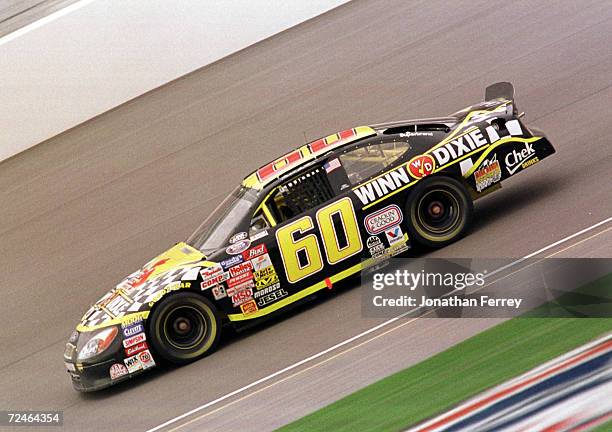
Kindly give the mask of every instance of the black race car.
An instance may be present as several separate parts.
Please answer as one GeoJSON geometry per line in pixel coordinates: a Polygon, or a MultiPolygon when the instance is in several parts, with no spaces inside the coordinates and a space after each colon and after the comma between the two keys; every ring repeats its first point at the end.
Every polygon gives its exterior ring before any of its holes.
{"type": "Polygon", "coordinates": [[[305,145],[252,172],[206,219],[190,238],[166,251],[123,280],[87,311],[66,345],[64,360],[76,390],[93,391],[120,382],[157,365],[161,361],[184,365],[211,352],[218,343],[223,325],[232,325],[238,328],[297,302],[404,251],[416,243],[431,247],[442,247],[462,237],[470,227],[474,200],[501,187],[501,182],[555,152],[553,146],[541,132],[527,127],[520,119],[514,101],[514,89],[510,83],[498,83],[487,88],[485,101],[446,117],[396,122],[348,129],[305,145]]]}

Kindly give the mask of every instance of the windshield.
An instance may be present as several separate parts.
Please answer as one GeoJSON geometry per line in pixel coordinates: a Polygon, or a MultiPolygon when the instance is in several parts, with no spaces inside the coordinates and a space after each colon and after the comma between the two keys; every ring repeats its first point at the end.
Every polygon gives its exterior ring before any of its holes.
{"type": "Polygon", "coordinates": [[[218,249],[226,245],[228,238],[237,232],[238,224],[248,216],[257,198],[257,193],[252,189],[243,186],[239,186],[230,193],[204,221],[200,226],[188,239],[187,243],[205,253],[218,249]]]}

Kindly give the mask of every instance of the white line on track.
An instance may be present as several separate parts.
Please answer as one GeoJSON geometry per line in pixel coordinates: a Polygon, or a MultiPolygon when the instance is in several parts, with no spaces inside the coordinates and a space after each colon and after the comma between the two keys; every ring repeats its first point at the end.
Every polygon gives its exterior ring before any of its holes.
{"type": "MultiPolygon", "coordinates": [[[[204,404],[146,431],[149,432],[156,432],[187,417],[226,400],[234,396],[244,392],[260,384],[271,380],[276,377],[323,356],[391,324],[412,313],[417,309],[413,309],[405,312],[339,343],[322,351],[286,367],[227,394],[204,404]]],[[[507,269],[519,264],[542,253],[612,221],[612,216],[601,221],[542,248],[491,272],[487,276],[488,278],[507,269]]]]}
{"type": "Polygon", "coordinates": [[[34,30],[59,18],[75,11],[91,3],[96,0],[80,0],[48,15],[43,17],[42,18],[24,26],[0,38],[0,46],[20,37],[34,30]]]}

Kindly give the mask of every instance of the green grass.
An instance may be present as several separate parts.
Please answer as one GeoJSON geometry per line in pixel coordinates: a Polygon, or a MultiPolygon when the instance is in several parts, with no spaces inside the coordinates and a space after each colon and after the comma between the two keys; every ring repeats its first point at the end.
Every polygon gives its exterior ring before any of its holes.
{"type": "MultiPolygon", "coordinates": [[[[515,318],[498,325],[420,363],[381,380],[303,418],[281,428],[281,432],[300,431],[392,431],[401,430],[445,410],[469,397],[527,371],[547,361],[612,330],[612,318],[515,318]]],[[[607,277],[579,290],[583,293],[612,295],[611,277],[607,277]]],[[[558,310],[559,300],[553,308],[546,304],[541,310],[546,311],[558,310]]]]}

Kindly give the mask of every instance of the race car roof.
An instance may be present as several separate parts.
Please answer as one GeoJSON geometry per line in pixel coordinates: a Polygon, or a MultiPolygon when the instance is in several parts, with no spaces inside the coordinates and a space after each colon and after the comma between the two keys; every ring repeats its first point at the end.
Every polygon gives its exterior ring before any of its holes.
{"type": "Polygon", "coordinates": [[[376,135],[378,133],[374,129],[368,126],[361,126],[345,130],[314,141],[302,146],[295,150],[265,165],[249,175],[243,181],[242,185],[258,190],[260,190],[284,174],[299,167],[308,162],[329,151],[358,140],[376,135]]]}

